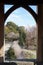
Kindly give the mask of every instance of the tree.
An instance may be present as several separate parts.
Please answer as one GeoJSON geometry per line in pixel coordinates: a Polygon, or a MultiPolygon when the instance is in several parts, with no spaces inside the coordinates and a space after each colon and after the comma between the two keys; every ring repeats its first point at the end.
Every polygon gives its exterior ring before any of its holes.
{"type": "Polygon", "coordinates": [[[29,29],[31,30],[29,31],[30,30],[26,30],[26,48],[29,49],[30,48],[30,50],[33,46],[34,46],[33,50],[35,48],[36,50],[37,46],[37,27],[33,27],[29,29]],[[30,47],[31,46],[31,48],[30,47]]]}
{"type": "Polygon", "coordinates": [[[19,31],[17,30],[18,26],[14,23],[12,22],[8,22],[6,26],[11,30],[11,32],[17,33],[19,31]]]}
{"type": "Polygon", "coordinates": [[[19,44],[22,48],[25,44],[25,41],[26,35],[24,26],[20,26],[19,29],[19,37],[20,35],[19,40],[19,44]]]}

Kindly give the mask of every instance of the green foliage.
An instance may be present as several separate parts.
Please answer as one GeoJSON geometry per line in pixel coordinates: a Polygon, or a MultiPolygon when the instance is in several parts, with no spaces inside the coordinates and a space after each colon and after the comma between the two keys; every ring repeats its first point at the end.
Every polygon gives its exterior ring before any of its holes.
{"type": "Polygon", "coordinates": [[[8,22],[6,26],[13,32],[16,33],[18,32],[17,28],[19,27],[14,23],[12,22],[8,22]]]}
{"type": "Polygon", "coordinates": [[[6,26],[9,26],[7,27],[11,26],[15,28],[18,26],[14,23],[10,21],[9,21],[6,26]]]}
{"type": "MultiPolygon", "coordinates": [[[[18,26],[14,23],[10,21],[6,24],[5,30],[6,32],[4,33],[8,34],[10,32],[19,33],[19,42],[20,46],[23,46],[25,42],[26,35],[25,31],[25,27],[23,26],[18,27],[20,26],[18,26]],[[6,29],[6,27],[7,27],[7,28],[6,29]]],[[[9,40],[9,39],[8,38],[8,40],[9,40]]]]}
{"type": "Polygon", "coordinates": [[[20,26],[19,29],[19,33],[20,37],[19,38],[19,43],[21,47],[22,45],[22,48],[25,44],[24,45],[26,36],[25,29],[23,26],[20,26]]]}
{"type": "Polygon", "coordinates": [[[12,31],[6,26],[5,26],[4,30],[5,28],[5,34],[7,34],[12,31]]]}
{"type": "Polygon", "coordinates": [[[15,59],[16,59],[16,57],[13,49],[11,48],[10,48],[7,53],[7,57],[12,60],[15,59]]]}

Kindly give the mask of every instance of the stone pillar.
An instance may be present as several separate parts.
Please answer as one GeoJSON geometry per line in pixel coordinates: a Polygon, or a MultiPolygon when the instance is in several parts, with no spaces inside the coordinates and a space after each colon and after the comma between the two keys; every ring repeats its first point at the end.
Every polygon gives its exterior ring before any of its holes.
{"type": "Polygon", "coordinates": [[[3,46],[4,42],[3,44],[4,40],[4,7],[3,3],[0,3],[0,62],[4,61],[3,60],[2,57],[3,59],[3,46]]]}
{"type": "Polygon", "coordinates": [[[38,25],[38,49],[37,58],[39,62],[43,61],[43,5],[41,4],[39,5],[38,6],[38,21],[37,19],[38,25]]]}

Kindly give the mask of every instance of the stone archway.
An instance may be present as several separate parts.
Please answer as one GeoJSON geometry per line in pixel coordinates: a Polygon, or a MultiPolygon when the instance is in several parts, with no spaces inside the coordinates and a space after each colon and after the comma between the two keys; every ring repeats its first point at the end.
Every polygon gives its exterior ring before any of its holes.
{"type": "MultiPolygon", "coordinates": [[[[13,8],[10,9],[6,14],[4,14],[4,8],[3,8],[3,5],[1,5],[1,7],[2,8],[0,12],[3,18],[2,20],[3,22],[3,23],[1,23],[2,28],[0,28],[1,29],[1,35],[2,35],[1,38],[3,39],[4,38],[4,34],[3,33],[4,33],[4,29],[3,28],[4,28],[4,23],[6,19],[10,14],[15,9],[19,8],[19,5],[18,6],[17,5],[13,6],[13,8]],[[5,17],[4,17],[5,16],[5,17]],[[3,32],[2,32],[3,31],[3,32]]],[[[26,9],[27,11],[31,13],[34,18],[37,21],[37,16],[35,13],[30,7],[28,7],[28,5],[22,5],[23,8],[26,9]]],[[[1,42],[0,48],[2,48],[3,45],[3,40],[0,41],[1,42]],[[2,41],[2,42],[1,41],[2,41]]],[[[0,19],[1,20],[1,19],[0,19]]]]}
{"type": "MultiPolygon", "coordinates": [[[[38,21],[37,19],[38,27],[38,53],[37,56],[38,54],[37,58],[38,56],[38,61],[43,61],[43,13],[42,15],[43,11],[43,5],[38,5],[38,21]],[[40,53],[39,54],[39,52],[40,52],[40,53]]],[[[6,1],[3,5],[1,2],[0,7],[0,49],[3,45],[3,43],[4,33],[3,35],[4,31],[4,15],[5,17],[4,12],[4,4],[6,4],[6,1]]],[[[1,56],[0,58],[0,62],[4,61],[3,60],[1,56]]],[[[2,2],[3,2],[3,1],[2,0],[2,2]]],[[[27,0],[27,2],[28,2],[28,1],[27,0]]],[[[8,2],[7,1],[7,3],[8,3],[8,2]]]]}
{"type": "MultiPolygon", "coordinates": [[[[38,52],[37,57],[38,61],[42,61],[43,59],[43,17],[42,19],[43,13],[42,15],[43,9],[43,5],[38,5],[38,15],[34,14],[35,15],[32,14],[35,19],[38,25],[38,51],[37,49],[38,52]],[[36,17],[34,17],[34,16],[35,16],[36,17]],[[40,18],[40,16],[41,16],[41,17],[40,18]],[[37,19],[38,19],[38,20],[37,21],[37,19]],[[40,53],[39,54],[39,52],[40,52],[40,53]]],[[[21,6],[27,10],[29,10],[27,6],[28,5],[23,6],[25,5],[21,6]]],[[[6,13],[6,17],[7,19],[7,15],[6,13]]],[[[11,11],[10,12],[11,14],[11,11]]]]}
{"type": "MultiPolygon", "coordinates": [[[[28,9],[28,7],[26,7],[27,9],[26,10],[28,9]]],[[[35,20],[38,20],[35,18],[35,20]]],[[[11,13],[11,11],[10,12],[11,13]]],[[[32,15],[34,15],[32,14],[32,15]]],[[[27,6],[27,5],[26,5],[27,6]]],[[[24,7],[23,8],[24,8],[24,7]]],[[[30,11],[31,12],[31,11],[30,11]]],[[[9,14],[9,13],[8,14],[9,14]]],[[[7,14],[6,14],[7,15],[7,14]]],[[[34,16],[33,16],[34,17],[34,16]]]]}
{"type": "MultiPolygon", "coordinates": [[[[40,29],[38,30],[38,39],[39,41],[38,41],[38,54],[37,54],[38,56],[37,57],[38,57],[38,61],[42,61],[43,60],[43,47],[42,46],[43,46],[43,5],[40,5],[40,6],[38,5],[38,9],[39,11],[38,12],[39,14],[38,14],[38,20],[37,20],[37,23],[38,23],[38,28],[40,29]]],[[[0,4],[0,49],[2,46],[3,45],[3,38],[4,38],[4,34],[3,33],[4,33],[4,29],[3,28],[4,28],[4,8],[3,8],[4,6],[3,5],[6,4],[6,2],[3,3],[3,4],[0,4]]],[[[7,2],[7,5],[8,3],[11,4],[11,2],[10,3],[9,2],[7,2]]],[[[2,62],[2,58],[0,58],[1,60],[0,61],[2,62]]],[[[27,1],[28,2],[28,1],[27,1]]],[[[14,4],[14,3],[13,3],[14,4]]],[[[26,3],[27,4],[27,3],[26,3]]],[[[28,4],[29,4],[29,3],[28,4]]]]}

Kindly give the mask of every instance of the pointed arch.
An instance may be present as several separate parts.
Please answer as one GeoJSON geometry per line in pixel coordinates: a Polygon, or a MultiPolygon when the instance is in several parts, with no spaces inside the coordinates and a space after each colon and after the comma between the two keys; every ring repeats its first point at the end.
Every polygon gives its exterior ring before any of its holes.
{"type": "MultiPolygon", "coordinates": [[[[23,5],[22,8],[26,9],[29,13],[30,11],[30,13],[36,21],[37,24],[37,14],[27,5],[23,5]]],[[[22,6],[16,5],[13,6],[5,13],[5,17],[4,22],[10,14],[16,9],[22,6]]]]}

